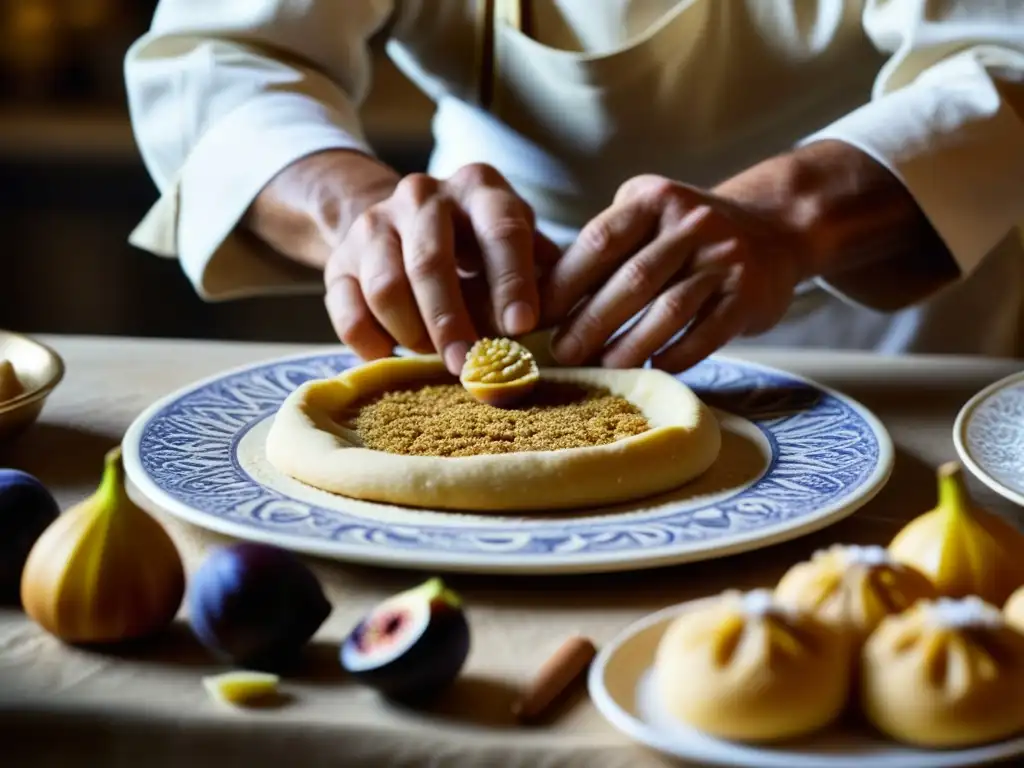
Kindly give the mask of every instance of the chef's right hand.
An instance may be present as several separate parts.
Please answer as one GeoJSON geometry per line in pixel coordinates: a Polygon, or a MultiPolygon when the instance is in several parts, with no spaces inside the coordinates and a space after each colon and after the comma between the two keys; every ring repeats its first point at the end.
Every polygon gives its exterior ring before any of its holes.
{"type": "Polygon", "coordinates": [[[484,332],[515,336],[533,331],[539,317],[538,266],[557,258],[556,247],[536,232],[533,212],[496,170],[483,164],[466,165],[446,181],[415,173],[400,180],[389,197],[363,210],[329,257],[325,269],[326,305],[337,336],[365,360],[389,356],[397,344],[419,352],[439,351],[452,374],[460,372],[469,346],[484,332]]]}

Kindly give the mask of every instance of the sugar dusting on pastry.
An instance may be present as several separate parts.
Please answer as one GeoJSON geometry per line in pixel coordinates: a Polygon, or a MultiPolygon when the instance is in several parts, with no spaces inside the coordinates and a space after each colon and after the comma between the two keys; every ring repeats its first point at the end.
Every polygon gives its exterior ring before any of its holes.
{"type": "Polygon", "coordinates": [[[848,564],[870,566],[874,567],[891,564],[895,562],[886,548],[878,545],[837,545],[834,549],[839,551],[841,555],[848,564]]]}
{"type": "Polygon", "coordinates": [[[1005,620],[1001,611],[975,595],[959,599],[943,597],[923,604],[922,609],[929,620],[941,627],[952,629],[981,628],[996,628],[1002,626],[1005,620]]]}
{"type": "Polygon", "coordinates": [[[790,609],[776,602],[773,591],[769,589],[755,589],[742,594],[740,598],[741,611],[748,616],[758,617],[786,615],[792,613],[790,609]]]}

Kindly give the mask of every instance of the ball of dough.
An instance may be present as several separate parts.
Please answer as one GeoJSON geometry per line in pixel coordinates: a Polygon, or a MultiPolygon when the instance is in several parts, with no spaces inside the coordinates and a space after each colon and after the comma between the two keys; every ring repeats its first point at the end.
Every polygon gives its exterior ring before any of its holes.
{"type": "Polygon", "coordinates": [[[667,711],[681,722],[713,736],[740,741],[760,742],[791,738],[815,731],[831,723],[844,708],[849,696],[851,653],[845,635],[809,614],[779,606],[768,589],[745,593],[727,592],[678,616],[668,627],[657,648],[654,673],[656,689],[667,711]]]}
{"type": "Polygon", "coordinates": [[[828,549],[816,552],[809,561],[796,564],[781,579],[775,591],[776,600],[783,605],[809,612],[838,629],[848,632],[856,643],[862,642],[886,616],[903,612],[919,600],[939,597],[935,587],[927,577],[914,568],[895,561],[883,546],[836,545],[828,549]]]}
{"type": "Polygon", "coordinates": [[[1024,632],[1024,586],[1021,586],[1013,592],[1007,600],[1003,609],[1003,613],[1007,622],[1012,626],[1020,631],[1024,632]]]}
{"type": "Polygon", "coordinates": [[[861,661],[861,703],[866,716],[880,731],[900,741],[927,748],[962,748],[1004,739],[1024,729],[1024,634],[1008,625],[999,609],[974,596],[960,599],[943,598],[921,602],[905,613],[886,617],[864,645],[861,661]]]}

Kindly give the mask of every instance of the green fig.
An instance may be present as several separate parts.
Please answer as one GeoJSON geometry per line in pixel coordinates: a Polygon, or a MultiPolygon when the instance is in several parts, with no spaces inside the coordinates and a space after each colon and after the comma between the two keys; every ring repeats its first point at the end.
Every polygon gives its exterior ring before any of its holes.
{"type": "Polygon", "coordinates": [[[120,447],[107,453],[102,481],[94,493],[60,515],[38,538],[28,556],[21,579],[21,598],[26,613],[49,633],[69,643],[109,643],[139,638],[162,630],[174,619],[184,596],[185,576],[182,562],[173,541],[159,523],[131,501],[125,489],[120,447]]]}
{"type": "Polygon", "coordinates": [[[931,580],[940,594],[956,598],[975,595],[994,605],[1003,605],[1011,593],[1024,583],[1024,535],[1017,528],[993,514],[976,506],[966,486],[962,468],[957,462],[949,462],[938,469],[938,505],[909,523],[889,543],[889,550],[894,559],[919,570],[931,580]]]}

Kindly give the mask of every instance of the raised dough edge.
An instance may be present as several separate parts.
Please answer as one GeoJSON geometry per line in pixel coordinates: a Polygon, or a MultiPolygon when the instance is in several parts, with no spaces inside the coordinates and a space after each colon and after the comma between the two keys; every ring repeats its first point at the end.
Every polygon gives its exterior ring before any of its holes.
{"type": "Polygon", "coordinates": [[[542,368],[542,378],[599,384],[635,403],[653,425],[648,432],[604,445],[561,450],[449,458],[400,455],[358,447],[329,416],[360,396],[376,389],[421,381],[433,376],[448,377],[442,362],[436,355],[383,359],[353,368],[333,378],[306,382],[288,396],[275,416],[266,441],[266,459],[280,472],[319,489],[356,499],[414,507],[483,512],[561,509],[613,504],[648,497],[680,487],[706,471],[717,458],[721,443],[720,427],[713,413],[690,389],[669,374],[653,369],[612,370],[593,368],[542,368]]]}

